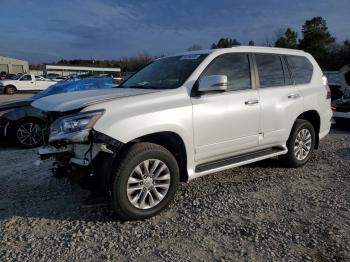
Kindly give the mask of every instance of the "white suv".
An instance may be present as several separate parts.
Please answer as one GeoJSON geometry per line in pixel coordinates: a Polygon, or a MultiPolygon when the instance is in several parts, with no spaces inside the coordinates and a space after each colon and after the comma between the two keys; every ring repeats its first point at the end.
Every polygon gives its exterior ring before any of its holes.
{"type": "Polygon", "coordinates": [[[158,59],[145,67],[117,87],[111,90],[87,91],[49,96],[36,101],[32,105],[37,108],[48,112],[51,121],[49,145],[40,149],[39,153],[43,158],[56,155],[59,170],[63,168],[73,170],[72,175],[79,173],[81,177],[96,179],[99,190],[109,195],[113,208],[122,219],[141,219],[151,217],[168,206],[175,194],[179,181],[187,181],[219,171],[278,156],[288,167],[299,167],[307,162],[321,139],[329,133],[331,122],[330,93],[326,79],[313,57],[304,51],[259,47],[233,47],[233,48],[188,52],[158,59]]]}

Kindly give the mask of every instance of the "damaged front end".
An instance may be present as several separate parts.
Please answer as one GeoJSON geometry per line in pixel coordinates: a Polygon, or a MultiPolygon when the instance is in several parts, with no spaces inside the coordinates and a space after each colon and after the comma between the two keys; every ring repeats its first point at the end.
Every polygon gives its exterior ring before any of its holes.
{"type": "Polygon", "coordinates": [[[53,173],[58,177],[68,175],[80,184],[89,188],[89,184],[94,184],[98,183],[99,190],[108,190],[107,185],[109,184],[110,176],[106,174],[105,170],[110,170],[116,153],[124,144],[108,136],[93,129],[93,127],[100,117],[104,114],[104,110],[96,110],[94,111],[75,113],[63,116],[58,116],[51,113],[52,122],[49,135],[48,144],[40,147],[38,151],[39,155],[42,160],[53,157],[55,160],[53,169],[53,173]]]}

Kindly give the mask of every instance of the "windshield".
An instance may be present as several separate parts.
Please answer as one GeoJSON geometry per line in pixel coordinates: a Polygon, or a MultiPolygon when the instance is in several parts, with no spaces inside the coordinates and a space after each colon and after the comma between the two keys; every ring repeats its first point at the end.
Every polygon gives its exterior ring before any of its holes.
{"type": "Polygon", "coordinates": [[[121,88],[134,88],[157,89],[173,89],[181,86],[191,74],[204,59],[208,54],[190,54],[192,55],[187,55],[170,57],[159,59],[155,61],[143,68],[139,71],[133,75],[118,87],[121,88]]]}

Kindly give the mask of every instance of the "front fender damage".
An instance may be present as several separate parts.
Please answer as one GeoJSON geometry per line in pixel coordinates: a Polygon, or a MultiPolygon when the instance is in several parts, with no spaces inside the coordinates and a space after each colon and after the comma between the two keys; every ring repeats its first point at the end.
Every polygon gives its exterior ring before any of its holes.
{"type": "Polygon", "coordinates": [[[85,188],[91,189],[102,182],[103,186],[98,186],[103,188],[108,191],[107,181],[110,182],[110,174],[107,174],[106,169],[111,172],[112,165],[116,155],[124,144],[123,143],[95,130],[91,130],[85,142],[76,143],[70,142],[66,139],[42,146],[37,150],[41,160],[52,158],[54,159],[53,167],[52,170],[54,175],[58,177],[69,176],[85,188]],[[96,183],[96,179],[98,179],[99,183],[96,183]]]}

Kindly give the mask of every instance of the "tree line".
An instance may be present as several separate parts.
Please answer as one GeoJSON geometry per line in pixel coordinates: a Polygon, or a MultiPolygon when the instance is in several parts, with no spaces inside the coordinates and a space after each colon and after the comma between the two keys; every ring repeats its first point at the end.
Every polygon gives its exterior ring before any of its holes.
{"type": "MultiPolygon", "coordinates": [[[[288,28],[284,31],[275,33],[275,39],[268,40],[262,45],[284,48],[298,49],[303,50],[313,55],[323,70],[338,70],[343,66],[350,63],[350,43],[349,39],[341,43],[336,42],[336,38],[329,31],[326,20],[321,17],[315,17],[309,20],[306,20],[302,27],[302,38],[298,39],[298,34],[295,30],[288,28]]],[[[238,40],[229,38],[222,38],[216,43],[212,44],[212,48],[225,48],[240,45],[242,44],[238,40]]],[[[255,45],[254,41],[250,40],[248,44],[251,45],[255,45]]]]}
{"type": "MultiPolygon", "coordinates": [[[[303,50],[312,54],[318,62],[323,70],[338,70],[343,66],[350,63],[350,41],[347,40],[342,43],[336,42],[336,38],[332,36],[327,26],[327,23],[325,19],[321,17],[315,17],[309,20],[306,20],[302,27],[302,37],[298,39],[298,33],[294,30],[290,28],[281,31],[275,32],[273,39],[267,39],[263,46],[271,46],[284,48],[299,49],[303,50]]],[[[120,67],[123,72],[132,72],[136,71],[145,65],[158,58],[147,53],[144,53],[134,56],[117,60],[84,60],[80,59],[70,60],[61,60],[53,64],[62,65],[90,66],[111,67],[120,67]]],[[[242,45],[237,39],[231,38],[220,38],[217,43],[213,43],[211,46],[212,49],[221,48],[228,48],[234,46],[242,45]]],[[[190,51],[198,50],[202,49],[200,45],[194,44],[187,50],[190,51]]],[[[251,40],[247,44],[254,47],[255,41],[251,40]]],[[[31,66],[32,69],[39,69],[38,66],[31,66]]]]}

